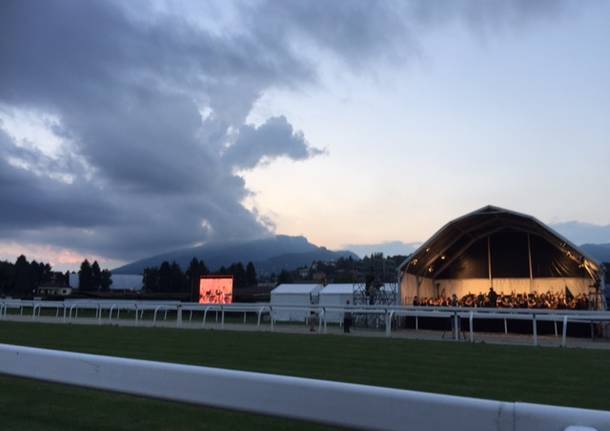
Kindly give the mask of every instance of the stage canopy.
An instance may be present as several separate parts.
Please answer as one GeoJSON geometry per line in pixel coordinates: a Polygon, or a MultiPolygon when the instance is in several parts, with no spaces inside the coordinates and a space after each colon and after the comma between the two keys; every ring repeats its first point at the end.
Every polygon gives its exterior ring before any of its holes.
{"type": "Polygon", "coordinates": [[[400,265],[402,302],[411,303],[415,295],[433,297],[456,294],[462,296],[468,293],[487,292],[492,285],[496,291],[527,293],[531,292],[562,291],[567,287],[574,293],[590,293],[599,289],[603,274],[601,265],[568,240],[532,216],[492,206],[487,206],[449,222],[436,233],[400,265]]]}

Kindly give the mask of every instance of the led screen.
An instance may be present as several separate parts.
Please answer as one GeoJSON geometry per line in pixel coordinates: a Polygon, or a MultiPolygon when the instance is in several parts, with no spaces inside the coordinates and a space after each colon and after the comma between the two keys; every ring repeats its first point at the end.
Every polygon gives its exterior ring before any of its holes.
{"type": "Polygon", "coordinates": [[[199,296],[199,303],[204,304],[228,304],[232,303],[233,284],[233,280],[231,276],[219,276],[217,277],[203,277],[200,279],[199,296]]]}

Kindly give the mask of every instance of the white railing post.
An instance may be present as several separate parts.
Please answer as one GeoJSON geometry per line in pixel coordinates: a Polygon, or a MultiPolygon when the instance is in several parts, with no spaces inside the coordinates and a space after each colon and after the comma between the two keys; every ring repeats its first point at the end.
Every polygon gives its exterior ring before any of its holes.
{"type": "Polygon", "coordinates": [[[270,329],[273,333],[274,329],[274,321],[273,310],[272,306],[269,306],[270,316],[270,329]]]}
{"type": "Polygon", "coordinates": [[[182,308],[181,304],[178,304],[176,307],[176,314],[177,312],[176,321],[176,327],[178,327],[178,328],[182,326],[182,308]]]}
{"type": "Polygon", "coordinates": [[[568,316],[566,315],[565,314],[563,318],[562,335],[561,347],[566,347],[567,326],[568,324],[568,316]]]}
{"type": "Polygon", "coordinates": [[[470,342],[473,343],[474,343],[474,331],[473,327],[474,319],[474,312],[471,310],[469,313],[469,330],[470,342]]]}
{"type": "Polygon", "coordinates": [[[210,307],[208,306],[207,305],[204,309],[204,311],[202,321],[202,327],[204,327],[206,323],[207,318],[207,314],[210,307]]]}
{"type": "Polygon", "coordinates": [[[386,334],[386,337],[391,337],[392,321],[394,311],[388,311],[386,308],[386,326],[385,330],[386,334]]]}
{"type": "Polygon", "coordinates": [[[261,318],[262,312],[264,308],[265,307],[262,307],[258,309],[257,316],[257,327],[260,327],[261,323],[261,318]]]}
{"type": "MultiPolygon", "coordinates": [[[[318,333],[322,333],[324,332],[323,315],[325,314],[324,312],[324,308],[323,306],[320,310],[319,308],[318,317],[318,333]]],[[[311,317],[311,312],[310,314],[310,319],[311,317]]]]}
{"type": "Polygon", "coordinates": [[[533,333],[533,342],[534,346],[538,346],[537,327],[536,315],[534,312],[532,315],[533,333]]]}
{"type": "Polygon", "coordinates": [[[322,314],[323,326],[323,330],[326,335],[327,332],[327,319],[326,308],[324,307],[322,307],[322,314]]]}
{"type": "Polygon", "coordinates": [[[157,315],[159,310],[161,306],[159,305],[157,306],[156,306],[153,312],[153,320],[152,324],[154,328],[156,325],[157,315]]]}

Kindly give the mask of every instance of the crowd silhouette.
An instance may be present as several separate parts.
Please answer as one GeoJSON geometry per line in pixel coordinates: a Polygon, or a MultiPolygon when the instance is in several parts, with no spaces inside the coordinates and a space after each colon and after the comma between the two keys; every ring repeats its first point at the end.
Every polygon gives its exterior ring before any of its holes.
{"type": "Polygon", "coordinates": [[[590,308],[589,297],[584,293],[573,295],[567,287],[564,293],[560,293],[548,291],[543,293],[531,292],[533,293],[518,293],[512,292],[508,295],[503,292],[496,293],[491,287],[488,293],[479,292],[478,294],[470,293],[459,298],[456,294],[450,296],[428,297],[414,297],[413,302],[413,306],[449,306],[472,307],[511,308],[552,309],[586,309],[590,308]]]}

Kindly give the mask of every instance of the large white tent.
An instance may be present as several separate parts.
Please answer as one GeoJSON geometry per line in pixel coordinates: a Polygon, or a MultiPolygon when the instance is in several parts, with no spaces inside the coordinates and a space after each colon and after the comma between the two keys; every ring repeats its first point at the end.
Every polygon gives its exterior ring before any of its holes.
{"type": "Polygon", "coordinates": [[[400,270],[401,298],[403,303],[410,304],[414,298],[448,296],[455,294],[459,297],[471,293],[487,292],[491,286],[498,292],[532,293],[549,291],[561,293],[568,290],[574,294],[588,294],[594,306],[603,307],[602,297],[604,274],[602,266],[577,246],[532,216],[493,206],[487,206],[449,222],[443,227],[402,263],[400,270]]]}
{"type": "Polygon", "coordinates": [[[281,321],[304,322],[309,314],[306,309],[292,309],[288,308],[284,309],[276,309],[275,306],[290,305],[301,306],[306,307],[312,304],[317,304],[318,300],[318,294],[323,285],[318,284],[280,284],[271,291],[271,304],[273,308],[272,317],[275,321],[281,321]]]}
{"type": "MultiPolygon", "coordinates": [[[[346,284],[328,284],[320,291],[319,298],[319,304],[322,306],[346,306],[348,301],[353,305],[354,291],[354,285],[345,283],[346,284]]],[[[326,321],[330,323],[340,323],[343,319],[343,312],[339,311],[327,311],[325,314],[326,321]]]]}

